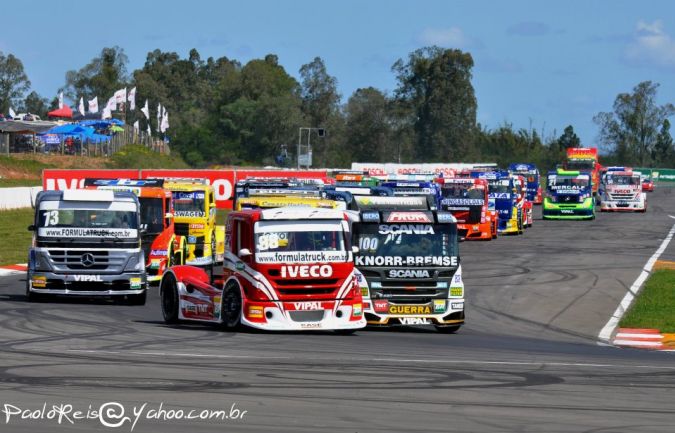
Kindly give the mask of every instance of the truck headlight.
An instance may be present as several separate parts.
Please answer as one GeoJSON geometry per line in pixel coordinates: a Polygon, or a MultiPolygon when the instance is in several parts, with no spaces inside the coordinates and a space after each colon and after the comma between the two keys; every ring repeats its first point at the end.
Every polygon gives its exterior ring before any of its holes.
{"type": "Polygon", "coordinates": [[[142,271],[144,268],[144,262],[142,254],[134,254],[128,261],[126,265],[124,270],[125,272],[142,271]]]}

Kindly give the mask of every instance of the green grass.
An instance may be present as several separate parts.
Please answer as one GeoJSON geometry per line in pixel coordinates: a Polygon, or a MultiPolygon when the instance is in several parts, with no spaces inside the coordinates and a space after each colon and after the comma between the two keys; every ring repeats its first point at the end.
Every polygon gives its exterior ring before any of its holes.
{"type": "Polygon", "coordinates": [[[16,158],[5,156],[0,156],[0,175],[2,174],[3,168],[8,169],[16,170],[31,174],[36,178],[41,178],[42,170],[48,168],[57,168],[54,164],[40,162],[36,160],[16,158]]]}
{"type": "Polygon", "coordinates": [[[27,227],[32,224],[34,212],[33,208],[23,208],[25,209],[7,210],[0,211],[0,238],[3,242],[2,248],[0,248],[0,265],[4,265],[20,263],[26,263],[28,255],[28,250],[31,243],[32,233],[27,230],[27,227]]]}
{"type": "Polygon", "coordinates": [[[0,178],[0,188],[18,187],[33,186],[41,186],[42,184],[41,179],[4,179],[0,178]]]}
{"type": "Polygon", "coordinates": [[[159,153],[140,145],[127,145],[120,151],[112,155],[110,159],[107,163],[108,168],[115,168],[119,169],[128,168],[151,169],[185,169],[190,168],[179,156],[159,154],[159,153]]]}
{"type": "Polygon", "coordinates": [[[634,304],[620,322],[620,327],[633,328],[651,328],[658,329],[664,333],[675,333],[675,270],[663,269],[656,271],[649,277],[634,304]]]}

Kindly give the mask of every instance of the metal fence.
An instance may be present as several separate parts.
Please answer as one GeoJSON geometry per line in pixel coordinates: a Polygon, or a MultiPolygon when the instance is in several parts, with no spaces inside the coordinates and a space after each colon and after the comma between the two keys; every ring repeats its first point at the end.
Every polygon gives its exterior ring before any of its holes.
{"type": "Polygon", "coordinates": [[[75,137],[61,137],[60,142],[50,144],[44,143],[34,134],[7,132],[0,132],[0,154],[8,155],[14,153],[37,153],[71,155],[92,156],[109,156],[121,150],[124,146],[132,144],[141,145],[161,153],[169,153],[169,146],[160,138],[149,135],[144,131],[134,131],[133,126],[125,125],[122,131],[113,133],[108,141],[96,142],[83,141],[75,137]]]}

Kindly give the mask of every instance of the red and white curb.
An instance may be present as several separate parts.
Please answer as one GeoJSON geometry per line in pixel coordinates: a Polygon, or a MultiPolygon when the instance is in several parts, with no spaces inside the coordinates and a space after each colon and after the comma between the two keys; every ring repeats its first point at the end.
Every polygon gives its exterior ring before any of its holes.
{"type": "Polygon", "coordinates": [[[613,341],[614,346],[665,351],[675,351],[675,335],[662,333],[657,329],[646,329],[620,328],[619,329],[613,341]]]}
{"type": "Polygon", "coordinates": [[[27,264],[18,264],[14,265],[6,265],[0,266],[0,277],[2,276],[15,275],[13,274],[25,273],[27,270],[27,264]]]}

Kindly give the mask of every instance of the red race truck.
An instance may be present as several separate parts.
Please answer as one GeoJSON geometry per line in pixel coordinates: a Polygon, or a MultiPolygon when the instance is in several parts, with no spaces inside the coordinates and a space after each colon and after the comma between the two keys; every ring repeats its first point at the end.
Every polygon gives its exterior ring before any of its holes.
{"type": "Polygon", "coordinates": [[[334,330],[340,333],[350,333],[366,325],[362,308],[362,295],[354,270],[354,252],[350,244],[350,231],[347,217],[343,211],[317,208],[276,208],[235,211],[228,214],[226,226],[226,243],[222,279],[211,281],[205,270],[191,266],[175,266],[163,276],[160,286],[161,303],[164,320],[169,323],[185,320],[220,324],[227,329],[233,329],[241,325],[267,330],[334,330]]]}
{"type": "Polygon", "coordinates": [[[463,240],[490,240],[497,237],[497,223],[495,213],[488,210],[489,203],[488,194],[488,182],[484,179],[477,179],[452,177],[454,178],[440,178],[435,181],[441,185],[441,199],[439,209],[451,212],[457,220],[457,226],[458,236],[463,240]]]}

